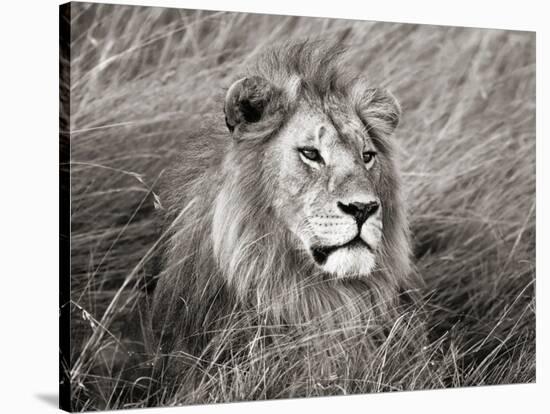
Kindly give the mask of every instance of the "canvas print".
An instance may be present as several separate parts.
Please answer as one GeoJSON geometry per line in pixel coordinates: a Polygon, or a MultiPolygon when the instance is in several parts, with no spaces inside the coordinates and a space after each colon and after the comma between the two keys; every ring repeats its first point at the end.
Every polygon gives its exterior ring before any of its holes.
{"type": "Polygon", "coordinates": [[[76,3],[60,6],[60,406],[67,411],[86,411],[341,395],[535,382],[535,33],[519,31],[104,4],[76,3]]]}

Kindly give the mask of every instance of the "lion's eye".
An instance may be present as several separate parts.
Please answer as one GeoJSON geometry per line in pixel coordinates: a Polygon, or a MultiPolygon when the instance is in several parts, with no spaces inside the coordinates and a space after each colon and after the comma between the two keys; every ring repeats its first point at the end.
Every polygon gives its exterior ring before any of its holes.
{"type": "Polygon", "coordinates": [[[364,163],[367,164],[371,163],[374,159],[376,155],[376,152],[372,151],[367,151],[362,154],[364,163]]]}
{"type": "Polygon", "coordinates": [[[302,156],[311,161],[318,162],[322,162],[323,160],[318,150],[313,148],[300,148],[299,151],[302,156]]]}

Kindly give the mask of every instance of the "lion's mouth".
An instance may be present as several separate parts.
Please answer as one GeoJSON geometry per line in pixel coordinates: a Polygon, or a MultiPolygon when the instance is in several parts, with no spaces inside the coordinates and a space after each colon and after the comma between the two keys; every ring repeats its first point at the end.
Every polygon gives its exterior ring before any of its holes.
{"type": "Polygon", "coordinates": [[[359,233],[355,238],[348,242],[341,245],[333,246],[321,246],[312,248],[312,255],[315,262],[319,265],[324,265],[330,255],[335,251],[344,248],[349,248],[364,247],[372,253],[372,247],[362,239],[360,238],[359,233]]]}

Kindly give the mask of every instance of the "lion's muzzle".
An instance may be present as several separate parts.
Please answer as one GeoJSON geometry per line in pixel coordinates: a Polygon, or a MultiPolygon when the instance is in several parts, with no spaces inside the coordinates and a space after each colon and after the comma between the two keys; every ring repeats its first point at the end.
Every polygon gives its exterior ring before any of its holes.
{"type": "Polygon", "coordinates": [[[315,212],[308,217],[308,227],[311,237],[309,245],[311,255],[316,264],[328,272],[339,276],[360,275],[365,275],[371,272],[375,262],[376,252],[382,236],[382,206],[378,199],[371,197],[361,201],[344,202],[338,201],[335,208],[329,208],[321,212],[315,212]]]}

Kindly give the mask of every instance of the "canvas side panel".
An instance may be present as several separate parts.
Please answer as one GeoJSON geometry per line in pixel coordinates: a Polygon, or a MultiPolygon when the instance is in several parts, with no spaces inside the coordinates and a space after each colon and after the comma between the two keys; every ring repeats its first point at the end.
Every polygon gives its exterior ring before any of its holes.
{"type": "Polygon", "coordinates": [[[70,354],[70,162],[70,138],[69,134],[70,116],[70,28],[71,3],[60,5],[59,12],[59,273],[59,408],[71,412],[70,354]]]}

